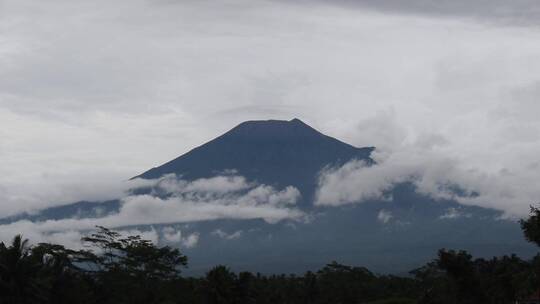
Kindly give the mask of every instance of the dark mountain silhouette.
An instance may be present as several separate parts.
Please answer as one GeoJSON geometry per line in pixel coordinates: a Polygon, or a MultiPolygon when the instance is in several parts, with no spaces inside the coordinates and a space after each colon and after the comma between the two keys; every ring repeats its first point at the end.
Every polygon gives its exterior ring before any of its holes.
{"type": "Polygon", "coordinates": [[[174,173],[190,180],[214,176],[231,169],[250,180],[278,187],[283,187],[291,185],[299,189],[303,196],[304,205],[309,203],[312,199],[317,182],[318,174],[325,166],[339,166],[352,159],[360,159],[372,164],[370,157],[373,147],[357,148],[321,133],[306,124],[297,118],[289,121],[276,120],[258,121],[249,121],[242,123],[223,135],[169,162],[145,172],[137,177],[147,179],[158,178],[166,174],[174,173]]]}

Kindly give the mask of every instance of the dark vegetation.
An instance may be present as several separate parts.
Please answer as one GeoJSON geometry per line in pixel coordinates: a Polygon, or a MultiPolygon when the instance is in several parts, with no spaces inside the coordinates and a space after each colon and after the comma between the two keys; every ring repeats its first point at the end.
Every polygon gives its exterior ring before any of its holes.
{"type": "MultiPolygon", "coordinates": [[[[246,272],[234,273],[225,266],[215,266],[202,278],[186,278],[181,276],[181,270],[187,266],[187,258],[177,249],[169,247],[158,247],[137,236],[122,237],[119,233],[99,226],[98,232],[82,239],[89,250],[71,250],[59,245],[42,243],[32,247],[19,235],[8,245],[0,242],[0,303],[16,304],[21,303],[146,303],[323,303],[361,303],[380,304],[403,303],[460,303],[513,303],[517,300],[524,299],[539,289],[540,254],[529,260],[523,260],[514,255],[485,259],[481,258],[475,259],[467,252],[441,249],[436,259],[422,267],[412,271],[410,276],[376,275],[365,268],[348,266],[333,262],[316,272],[308,272],[303,275],[263,275],[246,272]]],[[[530,218],[520,222],[526,239],[540,245],[540,210],[532,207],[530,218]]]]}

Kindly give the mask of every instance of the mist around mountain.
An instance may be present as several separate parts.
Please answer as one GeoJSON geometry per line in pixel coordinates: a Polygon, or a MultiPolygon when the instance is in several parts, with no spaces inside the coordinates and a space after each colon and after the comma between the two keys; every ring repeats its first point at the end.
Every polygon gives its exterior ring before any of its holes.
{"type": "MultiPolygon", "coordinates": [[[[158,242],[181,247],[190,258],[188,273],[197,274],[204,273],[211,266],[223,263],[238,271],[246,270],[267,273],[301,273],[309,269],[317,269],[333,260],[352,265],[361,265],[380,273],[404,273],[429,261],[440,248],[458,248],[467,250],[476,256],[496,256],[511,252],[527,257],[534,253],[534,248],[525,242],[516,221],[505,219],[499,210],[462,205],[451,199],[434,198],[418,192],[415,185],[409,182],[398,183],[386,190],[382,198],[375,197],[358,203],[339,206],[315,205],[321,174],[326,169],[340,167],[351,161],[361,161],[367,166],[375,166],[376,162],[370,157],[375,147],[357,148],[321,133],[298,119],[288,121],[274,120],[244,122],[217,138],[190,151],[171,161],[142,173],[131,180],[145,181],[146,185],[130,189],[124,198],[103,202],[83,202],[47,209],[37,214],[25,214],[0,220],[2,225],[12,225],[25,221],[40,223],[42,230],[52,234],[59,229],[90,231],[94,224],[105,225],[109,224],[122,229],[144,231],[155,235],[158,242]]],[[[460,195],[460,188],[455,188],[456,195],[460,195]]]]}
{"type": "Polygon", "coordinates": [[[272,120],[264,121],[248,121],[240,124],[228,132],[209,142],[192,150],[177,158],[158,167],[151,169],[136,177],[146,179],[156,179],[172,173],[189,180],[208,178],[228,172],[245,177],[247,180],[280,188],[291,186],[297,187],[302,195],[302,203],[307,207],[311,205],[317,185],[319,172],[327,166],[338,167],[353,159],[364,160],[369,163],[373,162],[369,157],[374,147],[357,148],[321,133],[306,124],[297,118],[289,121],[272,120]]]}

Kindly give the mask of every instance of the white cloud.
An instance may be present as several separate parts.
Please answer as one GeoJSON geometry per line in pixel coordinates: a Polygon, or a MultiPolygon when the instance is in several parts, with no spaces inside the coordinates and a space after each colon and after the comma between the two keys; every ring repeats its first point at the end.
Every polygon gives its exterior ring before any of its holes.
{"type": "Polygon", "coordinates": [[[384,210],[380,210],[377,216],[377,220],[382,223],[385,224],[389,222],[393,217],[392,213],[390,211],[384,210]]]}
{"type": "Polygon", "coordinates": [[[295,205],[301,195],[298,189],[292,186],[288,186],[283,190],[278,192],[277,193],[273,187],[263,185],[254,188],[241,198],[240,203],[249,204],[251,201],[259,203],[266,203],[272,206],[280,206],[295,205]]]}
{"type": "Polygon", "coordinates": [[[197,245],[199,238],[199,233],[192,233],[183,238],[181,230],[178,230],[171,226],[167,226],[162,229],[162,233],[163,237],[167,242],[180,244],[184,247],[189,248],[195,247],[197,245]]]}
{"type": "Polygon", "coordinates": [[[334,206],[364,201],[371,199],[388,199],[385,195],[386,191],[391,190],[394,184],[406,179],[407,176],[396,176],[387,174],[384,170],[386,168],[379,166],[370,166],[361,160],[353,160],[338,168],[330,168],[322,171],[319,180],[319,186],[316,196],[315,205],[329,205],[334,206]]]}
{"type": "MultiPolygon", "coordinates": [[[[99,226],[111,228],[117,228],[158,224],[186,223],[206,220],[227,219],[261,219],[269,223],[276,223],[283,220],[304,220],[305,214],[294,206],[300,195],[299,191],[293,187],[288,187],[280,191],[269,186],[252,184],[248,190],[244,177],[217,177],[197,180],[190,182],[181,180],[173,182],[177,176],[169,175],[157,180],[133,181],[137,184],[152,185],[163,190],[167,190],[168,198],[161,198],[147,194],[143,195],[132,195],[123,197],[120,210],[116,213],[96,218],[69,218],[57,220],[49,220],[41,222],[32,222],[24,220],[0,226],[0,240],[7,240],[19,233],[28,234],[31,240],[63,240],[72,245],[76,231],[87,231],[99,226]]],[[[167,227],[162,230],[163,237],[166,241],[179,243],[186,247],[192,247],[197,244],[199,236],[196,232],[184,237],[180,231],[174,231],[171,227],[167,227]]],[[[158,233],[152,228],[147,236],[154,241],[158,242],[158,233]]]]}
{"type": "Polygon", "coordinates": [[[182,192],[186,193],[190,192],[220,195],[230,192],[245,190],[254,186],[254,184],[249,184],[243,176],[233,175],[228,175],[224,176],[220,175],[209,178],[203,178],[192,181],[188,181],[180,179],[174,174],[170,174],[160,178],[155,186],[169,193],[177,193],[182,192]]]}
{"type": "Polygon", "coordinates": [[[171,223],[180,222],[188,222],[226,218],[237,219],[245,219],[260,218],[271,223],[290,218],[297,219],[302,217],[303,213],[299,210],[273,206],[268,204],[258,202],[245,197],[228,198],[209,201],[201,201],[185,200],[179,197],[174,197],[167,199],[163,199],[147,195],[139,195],[125,198],[122,206],[118,214],[108,216],[97,220],[104,223],[104,226],[119,226],[138,224],[171,223]]]}
{"type": "Polygon", "coordinates": [[[446,213],[440,216],[439,219],[455,219],[463,217],[471,217],[472,215],[470,214],[461,212],[459,209],[455,208],[450,208],[446,210],[446,213]]]}
{"type": "MultiPolygon", "coordinates": [[[[523,214],[539,197],[537,190],[540,123],[534,114],[539,112],[540,44],[538,27],[517,27],[459,18],[439,18],[439,10],[454,16],[482,16],[490,19],[538,21],[532,1],[448,2],[426,6],[396,1],[367,1],[355,10],[322,3],[292,3],[288,1],[236,1],[232,2],[119,0],[63,1],[4,0],[0,5],[0,173],[0,215],[9,215],[19,211],[39,209],[81,198],[104,198],[124,187],[110,186],[175,157],[231,128],[236,123],[250,119],[299,117],[324,132],[360,146],[376,146],[387,155],[386,168],[373,169],[378,175],[373,190],[363,186],[360,197],[376,195],[389,183],[413,173],[437,173],[423,168],[423,156],[439,165],[437,183],[422,179],[423,190],[447,179],[483,195],[463,202],[499,208],[511,213],[523,214]]],[[[337,196],[340,203],[359,197],[357,192],[337,196]]]]}
{"type": "MultiPolygon", "coordinates": [[[[77,250],[82,249],[89,249],[81,242],[81,238],[94,231],[95,226],[90,229],[79,229],[78,227],[73,229],[68,228],[51,231],[40,229],[39,224],[28,221],[22,221],[12,224],[14,225],[3,225],[3,228],[0,232],[0,241],[5,242],[10,242],[15,235],[20,234],[32,244],[36,244],[41,242],[45,242],[55,244],[61,244],[68,248],[77,250]]],[[[156,230],[152,228],[144,230],[136,229],[123,229],[120,231],[123,236],[140,236],[143,240],[148,240],[155,244],[159,244],[159,236],[156,230]]]]}
{"type": "MultiPolygon", "coordinates": [[[[55,232],[47,234],[36,233],[32,231],[26,231],[22,235],[27,238],[33,243],[41,242],[45,242],[55,244],[61,244],[68,248],[76,250],[85,249],[80,239],[84,236],[80,231],[72,230],[66,230],[68,231],[55,232]]],[[[6,235],[2,235],[2,240],[7,241],[6,235]]]]}
{"type": "Polygon", "coordinates": [[[460,128],[470,125],[462,134],[444,133],[429,133],[419,134],[408,132],[401,143],[377,151],[372,155],[378,164],[367,166],[362,161],[352,161],[339,168],[331,168],[321,173],[316,205],[337,205],[362,202],[371,199],[384,199],[387,193],[394,185],[405,181],[414,183],[417,187],[418,192],[437,198],[454,199],[463,204],[492,208],[504,211],[510,217],[523,216],[528,213],[528,206],[535,203],[540,195],[540,190],[534,185],[540,176],[535,167],[534,151],[540,152],[540,145],[536,141],[524,143],[507,141],[496,130],[504,126],[507,122],[495,120],[490,126],[479,124],[474,129],[475,120],[483,121],[475,112],[472,118],[462,119],[460,128]],[[453,191],[458,188],[464,192],[460,195],[453,191]],[[480,129],[490,136],[481,135],[480,129]]]}
{"type": "Polygon", "coordinates": [[[154,181],[138,179],[127,181],[116,173],[103,170],[102,171],[83,174],[79,175],[75,178],[70,174],[53,175],[44,174],[40,176],[36,176],[30,172],[28,179],[22,181],[17,179],[11,180],[8,175],[0,177],[1,182],[0,185],[0,216],[4,217],[23,212],[33,213],[46,208],[56,206],[69,204],[81,201],[105,201],[119,198],[125,195],[129,189],[146,186],[153,185],[154,181]]]}
{"type": "Polygon", "coordinates": [[[168,226],[169,227],[164,227],[162,230],[163,237],[164,237],[166,241],[176,243],[180,242],[182,239],[182,233],[180,230],[176,230],[175,228],[168,226]]]}
{"type": "Polygon", "coordinates": [[[239,230],[229,234],[230,233],[225,232],[220,229],[218,229],[214,231],[213,230],[212,235],[215,235],[223,239],[230,240],[237,239],[241,237],[243,233],[243,231],[241,230],[239,230]]]}
{"type": "Polygon", "coordinates": [[[183,239],[181,243],[182,243],[183,246],[187,248],[191,248],[195,247],[198,243],[199,239],[199,234],[197,233],[193,233],[189,235],[188,234],[187,238],[183,239]]]}

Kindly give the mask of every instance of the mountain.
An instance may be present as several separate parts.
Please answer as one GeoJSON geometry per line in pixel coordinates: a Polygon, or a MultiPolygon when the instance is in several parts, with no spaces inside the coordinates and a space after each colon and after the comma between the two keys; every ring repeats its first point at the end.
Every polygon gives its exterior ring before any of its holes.
{"type": "MultiPolygon", "coordinates": [[[[238,271],[245,270],[269,273],[298,273],[311,269],[316,269],[333,260],[344,263],[365,266],[377,272],[390,273],[403,273],[422,265],[435,256],[437,250],[441,248],[465,249],[477,256],[489,256],[515,253],[526,257],[535,253],[535,248],[524,241],[518,224],[514,221],[501,219],[501,212],[491,209],[461,205],[451,200],[437,200],[417,192],[414,184],[402,182],[388,191],[389,200],[375,200],[335,207],[315,207],[313,203],[320,171],[329,166],[339,166],[353,159],[365,161],[369,165],[377,165],[370,157],[374,147],[358,148],[323,134],[297,119],[288,121],[274,120],[244,122],[217,138],[190,151],[171,161],[143,173],[134,178],[150,180],[173,174],[182,179],[190,181],[222,175],[244,176],[249,183],[270,185],[278,189],[293,185],[301,192],[301,200],[295,205],[309,216],[309,220],[300,222],[287,220],[271,223],[258,219],[223,219],[161,225],[138,225],[139,230],[159,231],[163,227],[172,225],[184,234],[197,233],[200,237],[196,247],[182,249],[190,258],[190,274],[202,274],[215,264],[225,264],[238,271]],[[220,237],[224,232],[230,237],[220,237]]],[[[23,220],[39,221],[70,218],[96,218],[117,213],[122,204],[120,199],[103,202],[81,202],[48,209],[36,214],[24,214],[9,218],[0,219],[0,224],[23,220]]],[[[152,188],[132,189],[134,194],[161,195],[152,188]]]]}
{"type": "Polygon", "coordinates": [[[149,170],[136,177],[146,179],[155,179],[167,174],[174,173],[188,180],[211,177],[229,170],[234,170],[240,175],[250,180],[280,188],[292,185],[299,189],[303,196],[303,205],[308,205],[312,201],[320,170],[327,166],[340,166],[352,159],[364,160],[368,163],[373,163],[370,157],[373,147],[357,148],[321,133],[306,124],[297,118],[289,121],[276,120],[258,121],[248,121],[242,123],[223,135],[177,158],[158,167],[149,170]]]}

